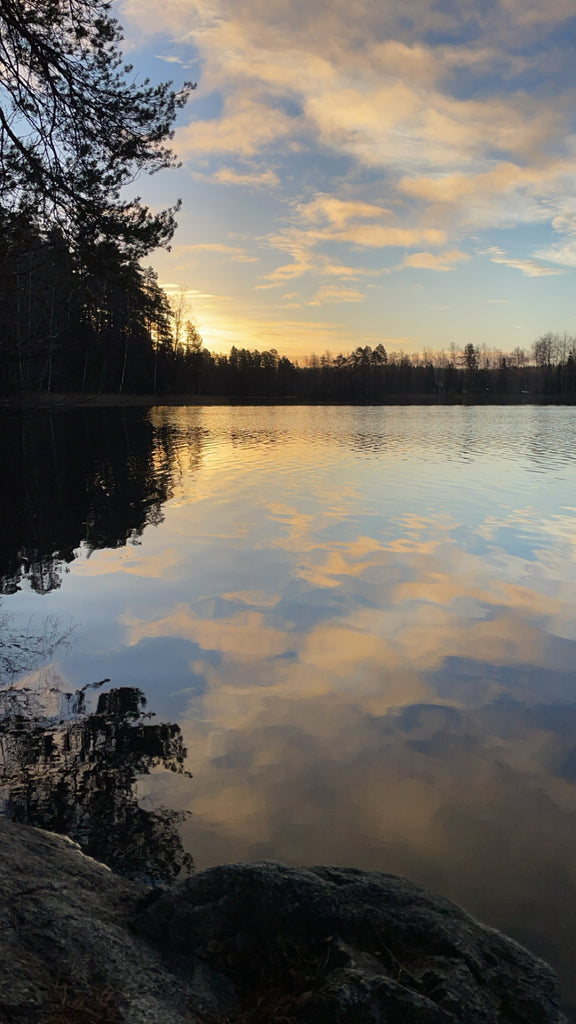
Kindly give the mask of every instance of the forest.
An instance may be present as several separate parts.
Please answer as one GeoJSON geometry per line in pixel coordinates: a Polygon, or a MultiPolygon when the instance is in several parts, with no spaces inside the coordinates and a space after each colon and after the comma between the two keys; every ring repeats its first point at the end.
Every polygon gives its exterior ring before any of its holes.
{"type": "Polygon", "coordinates": [[[274,350],[257,351],[234,345],[226,355],[206,349],[195,322],[182,319],[181,303],[171,305],[152,268],[144,269],[110,251],[97,270],[79,266],[64,239],[56,230],[47,238],[28,230],[22,250],[8,257],[8,265],[0,266],[0,393],[7,397],[30,392],[87,396],[91,395],[204,396],[376,404],[405,399],[417,401],[492,401],[503,395],[509,401],[552,400],[573,401],[576,396],[576,338],[549,332],[536,340],[529,351],[518,347],[509,353],[469,343],[439,351],[425,350],[421,353],[388,352],[383,344],[360,346],[347,353],[312,355],[301,361],[292,360],[274,350]]]}
{"type": "Polygon", "coordinates": [[[122,55],[122,32],[106,0],[15,0],[0,4],[0,397],[26,394],[196,396],[363,403],[382,403],[404,399],[427,401],[493,400],[495,396],[572,401],[576,392],[576,339],[549,333],[537,339],[530,350],[505,353],[467,343],[418,354],[387,352],[384,344],[360,345],[349,353],[313,355],[299,364],[274,350],[259,352],[235,345],[227,355],[206,350],[194,320],[184,318],[181,302],[170,302],[145,258],[158,246],[170,246],[180,203],[155,213],[129,192],[138,176],[178,165],[170,146],[178,111],[187,103],[195,84],[139,82],[122,55]]]}
{"type": "Polygon", "coordinates": [[[12,0],[0,3],[0,387],[5,393],[17,389],[116,390],[147,385],[159,368],[169,327],[168,305],[152,273],[140,265],[150,251],[169,244],[175,230],[179,201],[164,210],[153,211],[131,192],[138,177],[178,165],[170,146],[177,113],[186,103],[194,86],[190,81],[173,90],[171,81],[154,85],[147,79],[140,81],[122,54],[122,31],[107,0],[12,0]]]}

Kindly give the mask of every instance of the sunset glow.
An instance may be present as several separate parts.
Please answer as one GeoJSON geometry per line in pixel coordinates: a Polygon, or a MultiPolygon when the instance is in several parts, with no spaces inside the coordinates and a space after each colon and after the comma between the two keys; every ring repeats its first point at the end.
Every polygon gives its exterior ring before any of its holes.
{"type": "Polygon", "coordinates": [[[156,79],[195,79],[199,87],[180,119],[174,142],[183,167],[139,183],[145,199],[158,208],[181,195],[184,205],[171,253],[156,252],[151,259],[169,293],[187,291],[187,313],[196,320],[208,347],[226,352],[232,344],[277,350],[292,357],[382,342],[390,350],[411,351],[470,343],[510,349],[527,346],[545,329],[571,333],[576,329],[573,277],[576,261],[576,203],[574,46],[576,18],[571,0],[497,0],[490,4],[456,0],[444,4],[425,0],[359,0],[353,5],[343,0],[250,0],[240,5],[229,0],[122,0],[117,11],[126,33],[126,49],[138,72],[156,79]]]}

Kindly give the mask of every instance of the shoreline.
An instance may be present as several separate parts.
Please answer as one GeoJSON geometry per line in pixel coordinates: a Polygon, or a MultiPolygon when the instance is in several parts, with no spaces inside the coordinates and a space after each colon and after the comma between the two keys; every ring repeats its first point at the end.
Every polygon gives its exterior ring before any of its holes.
{"type": "Polygon", "coordinates": [[[169,394],[165,395],[137,394],[96,394],[23,392],[19,394],[0,396],[0,412],[24,412],[39,409],[55,409],[140,407],[144,408],[174,406],[178,407],[195,406],[338,406],[357,407],[482,405],[504,406],[515,405],[548,405],[571,406],[576,404],[576,400],[545,395],[519,394],[499,395],[476,393],[470,393],[447,396],[406,394],[388,395],[381,401],[371,399],[356,401],[315,398],[301,398],[294,396],[249,396],[169,394]]]}
{"type": "Polygon", "coordinates": [[[562,1010],[557,976],[548,964],[498,930],[478,922],[460,906],[399,876],[344,867],[293,867],[272,861],[224,864],[155,889],[143,881],[127,880],[86,855],[64,836],[4,820],[0,822],[0,856],[5,867],[0,878],[0,1004],[2,1019],[13,1024],[76,1021],[179,1024],[245,1024],[260,1021],[350,1021],[365,1024],[378,1020],[417,1021],[421,1024],[448,1024],[457,1020],[477,1024],[492,1020],[505,1024],[569,1024],[562,1010]]]}

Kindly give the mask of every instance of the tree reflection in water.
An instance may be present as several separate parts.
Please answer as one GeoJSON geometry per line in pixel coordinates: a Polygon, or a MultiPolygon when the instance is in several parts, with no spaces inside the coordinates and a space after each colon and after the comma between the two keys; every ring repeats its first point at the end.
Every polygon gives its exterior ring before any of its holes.
{"type": "Polygon", "coordinates": [[[100,693],[95,711],[88,708],[87,692],[110,681],[88,685],[71,694],[49,685],[40,693],[13,685],[0,689],[0,796],[5,814],[13,820],[70,836],[87,854],[103,862],[122,875],[151,882],[172,880],[181,872],[193,869],[192,857],[184,850],[178,830],[185,813],[166,809],[146,810],[139,805],[136,790],[137,778],[158,767],[191,777],[184,769],[185,750],[178,724],[152,723],[153,714],[145,712],[146,700],[141,690],[131,686],[100,693]]]}
{"type": "Polygon", "coordinates": [[[0,418],[0,487],[3,498],[0,508],[0,592],[8,596],[26,586],[43,595],[59,587],[81,544],[86,555],[96,549],[116,548],[137,540],[146,526],[162,521],[162,505],[171,494],[173,457],[171,437],[166,431],[155,430],[148,416],[140,409],[74,409],[61,413],[45,410],[29,415],[0,418]]]}

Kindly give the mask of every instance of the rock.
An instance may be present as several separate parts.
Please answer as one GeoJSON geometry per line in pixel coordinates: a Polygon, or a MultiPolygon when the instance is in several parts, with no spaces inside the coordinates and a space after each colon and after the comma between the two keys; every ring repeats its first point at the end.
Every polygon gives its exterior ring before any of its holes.
{"type": "Polygon", "coordinates": [[[159,891],[123,880],[83,854],[65,838],[0,820],[0,1021],[4,1024],[196,1024],[219,1021],[225,1024],[385,1024],[561,1024],[556,984],[551,968],[499,933],[479,924],[453,904],[395,876],[338,868],[290,868],[272,863],[227,865],[213,869],[159,891]]]}
{"type": "Polygon", "coordinates": [[[128,925],[149,889],[124,880],[84,854],[68,838],[0,820],[0,1024],[65,1024],[117,1024],[191,1024],[190,1007],[212,997],[190,979],[177,977],[163,967],[157,951],[131,933],[128,925]],[[72,1011],[84,1003],[96,1016],[74,1015],[72,1011]]]}
{"type": "Polygon", "coordinates": [[[189,879],[161,895],[136,917],[136,932],[185,960],[199,954],[232,978],[245,1008],[259,1001],[264,1015],[257,1020],[274,1020],[273,1004],[282,1005],[283,1019],[295,1019],[310,1024],[550,1024],[562,1022],[554,974],[548,966],[499,932],[481,925],[454,904],[403,879],[382,873],[330,867],[289,868],[271,862],[219,866],[189,879]]]}

